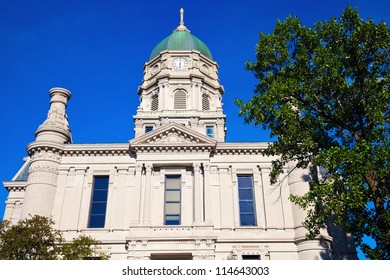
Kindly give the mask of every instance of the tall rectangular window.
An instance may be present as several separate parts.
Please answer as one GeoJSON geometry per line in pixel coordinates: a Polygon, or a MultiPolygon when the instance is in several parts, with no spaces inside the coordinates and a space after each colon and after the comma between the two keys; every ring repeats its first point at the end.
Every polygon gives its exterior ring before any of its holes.
{"type": "Polygon", "coordinates": [[[98,176],[94,177],[93,186],[93,190],[91,207],[90,212],[89,223],[88,228],[104,228],[105,223],[106,211],[108,192],[109,180],[109,176],[98,176]]]}
{"type": "Polygon", "coordinates": [[[167,175],[165,179],[165,211],[164,215],[165,225],[180,225],[181,192],[180,188],[181,182],[181,175],[167,175]]]}
{"type": "Polygon", "coordinates": [[[255,210],[253,190],[253,180],[252,175],[238,175],[238,186],[239,198],[240,220],[240,226],[256,226],[255,210]]]}
{"type": "Polygon", "coordinates": [[[214,138],[214,126],[206,126],[206,135],[212,138],[214,138]]]}

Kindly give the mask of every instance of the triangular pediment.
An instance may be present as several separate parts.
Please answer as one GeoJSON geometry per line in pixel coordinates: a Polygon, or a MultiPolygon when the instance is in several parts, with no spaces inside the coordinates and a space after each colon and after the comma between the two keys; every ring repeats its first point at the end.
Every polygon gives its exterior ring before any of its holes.
{"type": "Polygon", "coordinates": [[[217,141],[205,135],[199,133],[180,124],[174,123],[170,123],[143,135],[130,141],[130,147],[151,146],[210,146],[214,147],[217,141]]]}

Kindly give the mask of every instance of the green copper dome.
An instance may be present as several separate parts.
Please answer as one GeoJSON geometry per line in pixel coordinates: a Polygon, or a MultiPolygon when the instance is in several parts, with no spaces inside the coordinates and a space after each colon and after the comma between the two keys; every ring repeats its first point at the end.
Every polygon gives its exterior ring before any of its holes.
{"type": "Polygon", "coordinates": [[[154,58],[159,55],[159,53],[165,50],[194,50],[198,51],[207,57],[212,59],[211,53],[208,47],[199,39],[188,32],[175,30],[172,34],[164,39],[159,43],[156,46],[151,53],[150,60],[154,58]]]}
{"type": "Polygon", "coordinates": [[[181,15],[180,25],[173,31],[174,32],[156,45],[151,54],[150,59],[151,60],[160,54],[160,52],[167,50],[194,50],[198,51],[202,54],[211,59],[212,59],[211,53],[208,47],[199,39],[190,33],[190,32],[184,25],[183,16],[184,12],[182,8],[180,11],[181,15]]]}

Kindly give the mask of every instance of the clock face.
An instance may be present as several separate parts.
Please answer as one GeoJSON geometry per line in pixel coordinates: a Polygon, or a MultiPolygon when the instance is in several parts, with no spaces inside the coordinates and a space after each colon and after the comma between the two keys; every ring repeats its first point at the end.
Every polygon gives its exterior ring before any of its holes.
{"type": "Polygon", "coordinates": [[[179,58],[175,58],[172,62],[172,65],[173,69],[178,70],[183,70],[187,68],[188,64],[188,63],[187,59],[181,57],[177,57],[179,58]]]}

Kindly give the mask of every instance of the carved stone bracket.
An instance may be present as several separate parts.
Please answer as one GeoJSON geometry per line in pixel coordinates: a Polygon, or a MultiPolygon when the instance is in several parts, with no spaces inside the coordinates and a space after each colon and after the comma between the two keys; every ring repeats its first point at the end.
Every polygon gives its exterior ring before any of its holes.
{"type": "Polygon", "coordinates": [[[269,260],[270,258],[270,253],[269,246],[265,245],[240,245],[236,246],[233,246],[232,257],[232,259],[237,260],[241,260],[243,255],[259,255],[261,260],[269,260]]]}

